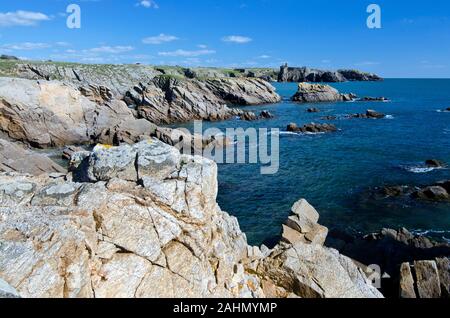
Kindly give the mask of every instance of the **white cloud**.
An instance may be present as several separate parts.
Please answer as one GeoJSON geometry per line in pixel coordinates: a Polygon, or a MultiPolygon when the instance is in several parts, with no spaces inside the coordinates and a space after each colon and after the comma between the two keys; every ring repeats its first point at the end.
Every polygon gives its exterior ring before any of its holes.
{"type": "Polygon", "coordinates": [[[248,43],[252,41],[252,39],[248,37],[237,35],[230,35],[232,36],[227,36],[221,39],[223,40],[221,41],[233,43],[242,44],[248,43]]]}
{"type": "Polygon", "coordinates": [[[162,33],[157,36],[148,37],[143,39],[142,42],[145,44],[150,44],[155,45],[159,44],[166,43],[178,40],[179,39],[175,36],[171,35],[167,35],[163,33],[162,33]]]}
{"type": "Polygon", "coordinates": [[[365,61],[361,62],[355,63],[356,66],[371,66],[378,65],[382,64],[380,62],[370,61],[365,61]]]}
{"type": "Polygon", "coordinates": [[[151,0],[142,0],[137,3],[136,6],[141,6],[145,8],[149,8],[158,9],[159,7],[159,6],[155,1],[151,0]]]}
{"type": "Polygon", "coordinates": [[[25,42],[22,43],[8,44],[1,45],[0,48],[9,51],[15,51],[30,50],[43,49],[51,47],[51,45],[47,43],[26,42],[25,42]]]}
{"type": "Polygon", "coordinates": [[[268,55],[262,55],[257,58],[264,59],[268,59],[272,57],[268,55]]]}
{"type": "Polygon", "coordinates": [[[25,11],[20,10],[15,12],[0,13],[0,27],[19,26],[36,26],[39,22],[46,21],[50,20],[50,17],[44,14],[39,12],[35,12],[25,11]]]}
{"type": "Polygon", "coordinates": [[[117,54],[127,52],[134,50],[135,49],[131,46],[103,46],[95,48],[94,48],[87,50],[94,53],[102,53],[117,54]]]}
{"type": "Polygon", "coordinates": [[[158,54],[159,56],[174,57],[195,57],[205,55],[215,54],[217,52],[213,50],[205,50],[207,49],[202,50],[190,51],[179,49],[179,50],[168,52],[159,52],[158,54]]]}
{"type": "Polygon", "coordinates": [[[197,47],[202,49],[206,49],[208,46],[204,44],[200,44],[198,45],[197,46],[197,47]]]}

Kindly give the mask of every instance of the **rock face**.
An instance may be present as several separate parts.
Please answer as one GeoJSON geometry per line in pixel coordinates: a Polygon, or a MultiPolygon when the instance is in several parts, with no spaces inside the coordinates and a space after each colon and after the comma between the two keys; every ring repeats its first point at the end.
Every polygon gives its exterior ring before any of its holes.
{"type": "Polygon", "coordinates": [[[299,83],[297,92],[292,98],[293,101],[304,103],[327,102],[348,101],[352,99],[355,95],[347,95],[341,94],[334,88],[328,85],[318,84],[312,84],[304,82],[303,83],[299,83]]]}
{"type": "Polygon", "coordinates": [[[348,70],[328,71],[322,70],[312,69],[305,67],[298,68],[294,67],[290,67],[286,64],[280,67],[280,71],[278,77],[278,82],[334,82],[357,81],[379,81],[383,79],[374,74],[366,73],[355,70],[348,70]]]}
{"type": "Polygon", "coordinates": [[[63,146],[69,144],[80,144],[94,141],[102,135],[105,130],[113,130],[129,121],[135,122],[135,118],[124,102],[116,100],[104,105],[96,104],[84,96],[77,90],[65,84],[55,81],[37,81],[21,79],[0,78],[0,130],[13,139],[25,142],[33,146],[42,148],[63,146]]]}
{"type": "MultiPolygon", "coordinates": [[[[323,297],[381,297],[380,293],[368,284],[362,272],[347,258],[335,251],[316,244],[298,242],[293,245],[282,243],[272,250],[248,246],[236,219],[221,211],[216,202],[217,188],[217,166],[207,159],[183,155],[173,148],[154,139],[119,147],[97,146],[92,153],[83,153],[81,161],[73,165],[73,172],[62,178],[34,177],[9,173],[0,174],[0,275],[9,291],[14,290],[22,297],[211,297],[256,297],[275,296],[279,297],[300,296],[323,297]]],[[[312,222],[318,217],[306,202],[301,201],[292,209],[312,222]]]]}
{"type": "Polygon", "coordinates": [[[4,140],[0,139],[0,172],[18,172],[31,174],[36,176],[45,173],[63,173],[67,171],[64,168],[54,162],[46,156],[26,149],[17,144],[4,140]]]}
{"type": "Polygon", "coordinates": [[[203,80],[180,79],[172,77],[161,76],[154,79],[147,85],[136,86],[126,93],[125,100],[129,106],[136,107],[140,116],[154,123],[167,123],[187,121],[195,119],[216,120],[222,120],[241,115],[243,111],[226,107],[233,104],[246,105],[252,105],[279,102],[281,97],[275,93],[274,87],[267,82],[259,79],[227,78],[222,78],[203,80]]]}
{"type": "Polygon", "coordinates": [[[335,132],[338,130],[335,125],[325,123],[321,124],[317,123],[313,123],[307,124],[301,127],[298,127],[296,123],[292,123],[287,126],[287,130],[288,132],[309,133],[318,133],[335,132]]]}
{"type": "Polygon", "coordinates": [[[382,113],[378,112],[374,110],[367,110],[365,114],[358,114],[348,115],[348,118],[354,118],[371,119],[381,119],[386,117],[386,115],[382,113]]]}

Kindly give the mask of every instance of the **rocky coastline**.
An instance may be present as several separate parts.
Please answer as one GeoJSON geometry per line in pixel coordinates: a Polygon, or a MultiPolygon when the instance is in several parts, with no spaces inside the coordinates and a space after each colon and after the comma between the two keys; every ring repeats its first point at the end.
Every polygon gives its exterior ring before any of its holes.
{"type": "MultiPolygon", "coordinates": [[[[201,119],[213,121],[234,118],[245,120],[262,120],[274,117],[269,111],[262,111],[259,115],[232,106],[277,103],[281,99],[267,79],[266,70],[229,72],[205,73],[205,69],[187,70],[148,67],[143,65],[107,66],[97,71],[91,66],[46,63],[32,64],[4,57],[11,67],[0,79],[0,297],[96,297],[251,297],[378,298],[384,296],[372,285],[367,267],[371,260],[358,254],[348,238],[337,240],[319,221],[319,213],[305,200],[296,201],[288,219],[280,228],[280,240],[273,246],[249,246],[236,218],[221,210],[216,201],[218,188],[216,164],[208,159],[181,153],[172,146],[179,142],[195,143],[181,131],[160,125],[201,119]],[[67,166],[58,164],[42,152],[50,149],[66,159],[67,166]]],[[[409,282],[407,263],[430,261],[435,281],[446,282],[444,255],[450,255],[444,245],[444,253],[418,254],[392,261],[390,273],[409,282]]],[[[342,94],[327,85],[300,83],[295,99],[300,102],[343,101],[356,99],[354,94],[342,94]]],[[[291,123],[287,130],[299,133],[325,133],[338,131],[334,125],[311,123],[300,127],[291,123]]],[[[225,145],[227,141],[213,136],[202,140],[202,147],[214,142],[225,145]]],[[[369,110],[362,118],[382,118],[382,114],[369,110]]],[[[404,283],[388,289],[385,295],[392,296],[404,283]]],[[[343,73],[347,80],[356,80],[360,76],[343,73]]],[[[439,297],[447,297],[446,288],[439,287],[439,297]]],[[[413,286],[422,285],[422,280],[415,279],[413,286]]],[[[446,189],[447,184],[434,185],[446,189]]],[[[435,245],[427,244],[434,251],[435,245]]]]}

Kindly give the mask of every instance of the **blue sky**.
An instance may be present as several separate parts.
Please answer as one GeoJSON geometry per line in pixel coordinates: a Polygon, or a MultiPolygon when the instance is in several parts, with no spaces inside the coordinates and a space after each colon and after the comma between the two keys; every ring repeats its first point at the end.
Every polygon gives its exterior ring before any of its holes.
{"type": "Polygon", "coordinates": [[[132,0],[2,0],[0,6],[0,53],[14,55],[31,59],[46,59],[92,63],[125,63],[174,64],[192,66],[253,67],[279,67],[284,61],[294,66],[307,66],[332,69],[343,68],[355,68],[375,72],[387,77],[450,77],[450,0],[421,1],[389,0],[354,0],[350,1],[338,0],[157,0],[132,0]],[[369,29],[366,25],[366,7],[372,3],[379,4],[382,10],[382,29],[369,29]],[[82,21],[81,29],[69,29],[66,25],[66,7],[71,3],[80,4],[82,21]]]}

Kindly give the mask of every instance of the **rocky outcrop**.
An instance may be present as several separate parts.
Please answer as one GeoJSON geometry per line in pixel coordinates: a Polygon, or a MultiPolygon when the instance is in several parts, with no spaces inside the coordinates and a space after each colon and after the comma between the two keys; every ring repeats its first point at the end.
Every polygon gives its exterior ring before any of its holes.
{"type": "MultiPolygon", "coordinates": [[[[370,285],[361,270],[349,259],[320,245],[322,239],[315,244],[296,242],[292,244],[281,243],[272,250],[248,246],[236,219],[221,211],[216,202],[217,190],[217,165],[208,159],[183,155],[173,148],[154,139],[131,145],[116,147],[98,145],[92,152],[80,154],[81,160],[73,163],[72,172],[65,177],[53,178],[44,175],[38,177],[9,173],[0,174],[0,276],[9,290],[15,290],[20,297],[114,297],[263,297],[267,296],[288,297],[296,296],[321,297],[381,297],[380,293],[370,285]]],[[[313,221],[317,217],[309,205],[302,200],[293,210],[313,221]]]]}
{"type": "Polygon", "coordinates": [[[400,276],[400,298],[449,298],[450,278],[450,258],[438,258],[434,260],[415,261],[412,267],[409,263],[404,263],[401,265],[400,276]]]}
{"type": "Polygon", "coordinates": [[[20,59],[18,57],[10,55],[6,55],[2,54],[1,56],[0,54],[0,60],[6,60],[19,61],[20,59]]]}
{"type": "Polygon", "coordinates": [[[378,112],[374,110],[367,110],[365,114],[356,114],[348,115],[347,118],[351,118],[368,119],[382,119],[386,117],[386,115],[382,113],[378,112]]]}
{"type": "Polygon", "coordinates": [[[304,82],[303,83],[299,83],[297,92],[292,98],[293,101],[304,103],[326,102],[349,101],[353,100],[356,96],[352,94],[342,94],[337,90],[329,85],[317,84],[312,84],[304,82]]]}
{"type": "Polygon", "coordinates": [[[120,126],[130,121],[135,122],[135,116],[123,101],[115,100],[103,105],[96,104],[84,96],[77,90],[70,86],[57,81],[38,81],[8,78],[0,78],[0,130],[6,134],[12,139],[22,141],[38,148],[63,146],[69,144],[80,144],[92,142],[101,136],[105,130],[118,130],[120,126]]]}
{"type": "Polygon", "coordinates": [[[213,120],[222,120],[242,115],[244,111],[230,108],[226,105],[238,104],[243,105],[252,105],[278,102],[280,98],[273,87],[269,83],[259,79],[223,78],[200,80],[181,79],[169,76],[160,76],[151,81],[148,85],[140,85],[127,92],[125,100],[130,107],[136,107],[140,116],[154,123],[169,123],[187,121],[196,119],[213,120]]]}
{"type": "Polygon", "coordinates": [[[297,126],[297,124],[293,123],[292,123],[287,126],[287,131],[289,132],[306,133],[320,133],[335,132],[338,130],[335,125],[324,123],[323,124],[317,123],[313,123],[307,124],[301,127],[297,126]]]}
{"type": "Polygon", "coordinates": [[[18,144],[10,142],[6,140],[0,139],[0,172],[19,172],[34,175],[39,175],[45,173],[63,173],[67,171],[45,155],[34,152],[23,147],[18,144]]]}
{"type": "Polygon", "coordinates": [[[280,67],[280,71],[278,77],[278,82],[335,82],[358,81],[379,81],[383,79],[374,74],[361,72],[356,70],[347,70],[329,71],[323,70],[313,69],[306,67],[290,67],[286,64],[280,67]]]}

